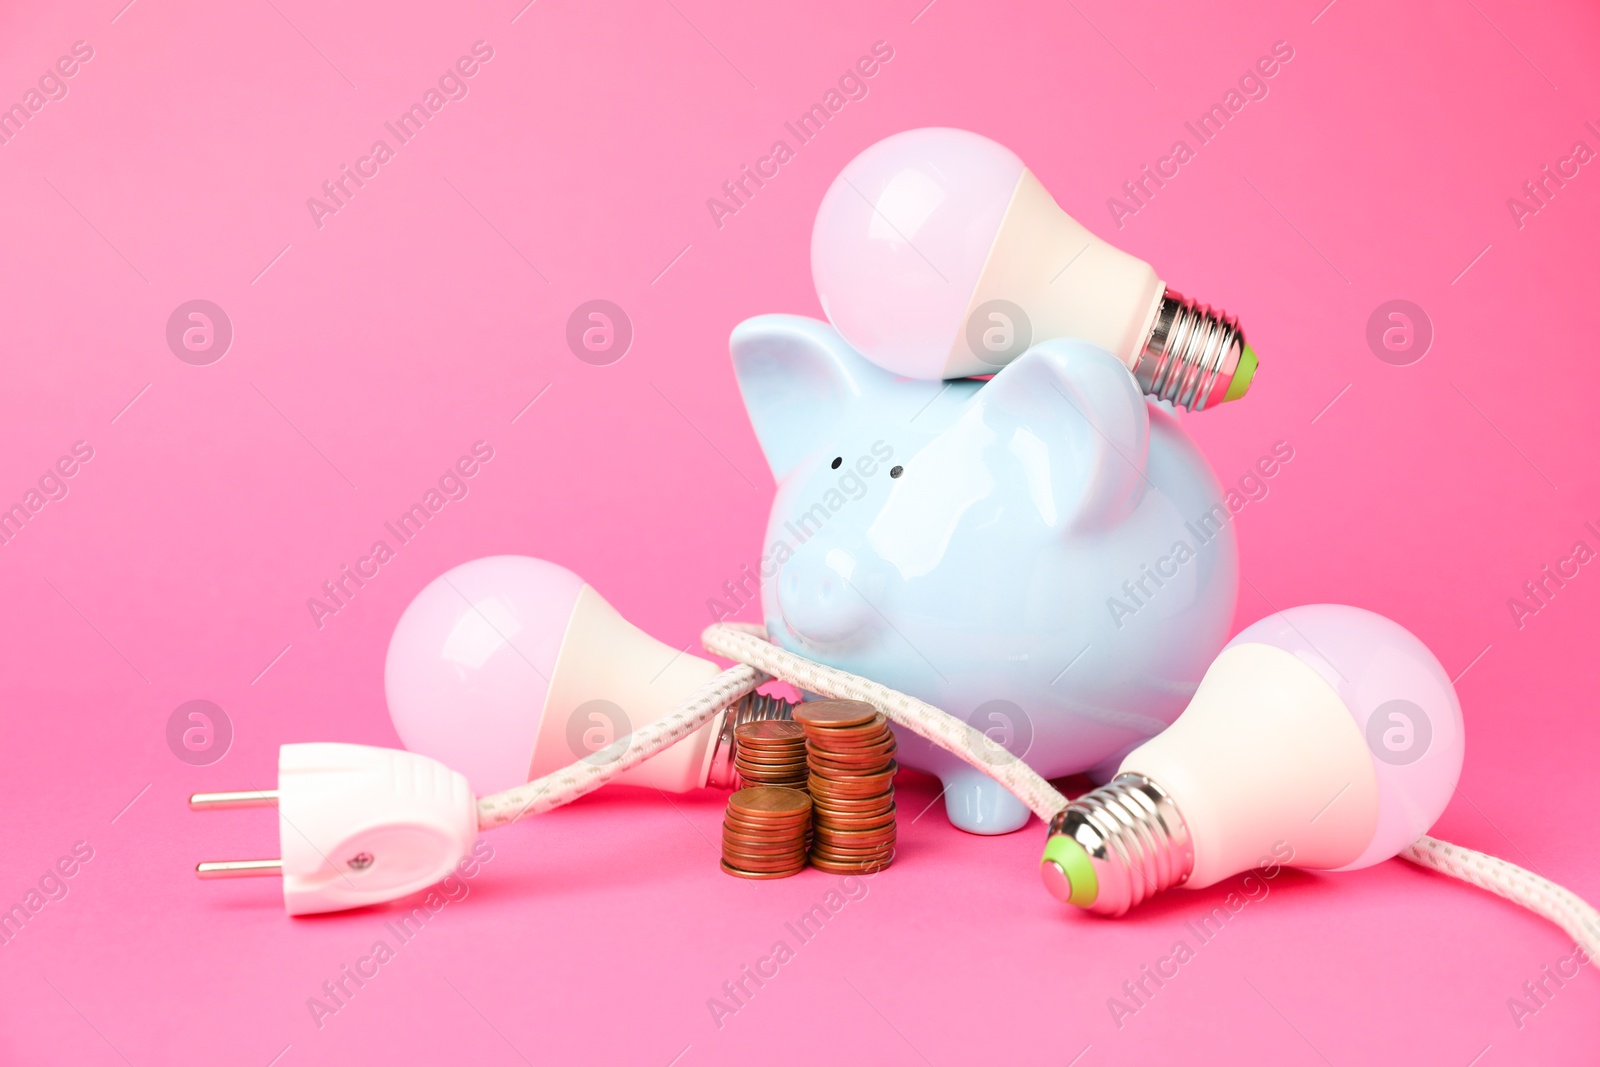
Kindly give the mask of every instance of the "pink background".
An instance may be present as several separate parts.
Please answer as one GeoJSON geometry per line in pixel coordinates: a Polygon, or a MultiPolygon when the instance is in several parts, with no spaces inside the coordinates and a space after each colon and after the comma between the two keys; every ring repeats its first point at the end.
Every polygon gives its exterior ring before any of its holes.
{"type": "Polygon", "coordinates": [[[1505,201],[1600,124],[1600,18],[1590,5],[1455,1],[1400,10],[1371,0],[1186,5],[807,2],[784,8],[709,0],[421,4],[100,2],[9,6],[0,15],[0,100],[16,99],[78,39],[95,55],[0,153],[5,229],[0,265],[0,498],[9,505],[79,439],[95,456],[0,554],[4,632],[0,903],[16,902],[78,840],[95,856],[0,954],[0,1060],[13,1064],[535,1063],[972,1062],[1583,1063],[1600,1043],[1600,977],[1586,970],[1518,1029],[1506,1001],[1571,948],[1559,931],[1503,902],[1398,862],[1344,877],[1285,874],[1119,1030],[1105,1003],[1225,892],[1177,893],[1116,923],[1063,913],[1037,886],[1038,827],[997,840],[951,830],[925,777],[901,779],[901,857],[719,1030],[705,1005],[837,882],[817,871],[770,885],[728,879],[715,866],[720,796],[611,792],[492,836],[494,861],[320,1031],[305,1001],[385,934],[386,910],[291,922],[271,882],[197,883],[193,862],[275,852],[270,814],[190,815],[187,793],[270,783],[282,741],[393,743],[380,673],[391,626],[414,593],[446,567],[486,553],[532,553],[574,568],[649,632],[683,646],[709,621],[705,601],[757,554],[772,487],[727,362],[729,328],[761,311],[819,314],[806,260],[812,212],[842,163],[888,132],[931,123],[974,128],[1016,149],[1074,216],[1155,265],[1175,288],[1239,313],[1265,364],[1249,400],[1186,421],[1226,485],[1282,439],[1296,456],[1238,517],[1244,574],[1237,626],[1282,606],[1333,599],[1388,613],[1423,637],[1458,681],[1470,734],[1465,774],[1439,835],[1522,862],[1596,900],[1593,660],[1600,575],[1591,563],[1519,630],[1506,601],[1600,522],[1594,317],[1600,178],[1592,162],[1520,229],[1505,201]],[[480,438],[496,459],[344,609],[317,629],[304,602],[480,438]],[[747,207],[717,229],[704,203],[880,39],[895,58],[747,207]],[[495,58],[320,231],[304,203],[480,38],[495,58]],[[1119,233],[1104,203],[1282,39],[1294,60],[1119,233]],[[1427,357],[1405,368],[1378,361],[1364,339],[1369,314],[1395,297],[1421,304],[1437,332],[1427,357]],[[222,305],[236,333],[225,359],[200,367],[175,359],[163,336],[172,309],[196,297],[222,305]],[[625,307],[637,336],[620,363],[582,364],[563,341],[568,314],[596,297],[625,307]],[[192,768],[167,749],[167,716],[191,698],[221,704],[237,734],[221,762],[192,768]]]}

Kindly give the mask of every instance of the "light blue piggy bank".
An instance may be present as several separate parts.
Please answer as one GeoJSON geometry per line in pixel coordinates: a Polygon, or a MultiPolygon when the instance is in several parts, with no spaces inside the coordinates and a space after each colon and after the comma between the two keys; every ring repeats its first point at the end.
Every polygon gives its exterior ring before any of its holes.
{"type": "MultiPolygon", "coordinates": [[[[778,485],[760,569],[763,618],[771,638],[785,648],[919,697],[970,722],[995,742],[977,754],[984,760],[1022,758],[1044,776],[1110,773],[1126,751],[1164,728],[1179,714],[1228,636],[1236,597],[1237,549],[1218,482],[1197,449],[1165,410],[1147,402],[1127,370],[1106,352],[1080,341],[1041,343],[985,381],[928,382],[898,378],[863,359],[826,322],[773,314],[745,321],[731,334],[732,359],[749,415],[778,485]]],[[[901,729],[899,761],[941,777],[948,816],[958,828],[985,835],[1011,832],[1028,822],[1028,809],[985,774],[901,729]]]]}

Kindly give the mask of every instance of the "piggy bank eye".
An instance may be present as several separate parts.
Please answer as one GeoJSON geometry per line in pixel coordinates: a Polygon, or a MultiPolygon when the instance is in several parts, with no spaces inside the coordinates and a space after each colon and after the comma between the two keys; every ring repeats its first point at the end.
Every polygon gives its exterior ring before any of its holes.
{"type": "Polygon", "coordinates": [[[842,463],[842,457],[836,457],[830,464],[831,469],[838,469],[842,463]]]}
{"type": "Polygon", "coordinates": [[[891,478],[898,479],[902,474],[904,469],[902,465],[897,465],[892,467],[889,473],[891,478]]]}

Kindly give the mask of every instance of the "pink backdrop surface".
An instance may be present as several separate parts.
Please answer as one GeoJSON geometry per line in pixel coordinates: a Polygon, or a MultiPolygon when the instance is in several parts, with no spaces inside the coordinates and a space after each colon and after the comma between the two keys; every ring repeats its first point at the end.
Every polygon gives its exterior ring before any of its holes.
{"type": "Polygon", "coordinates": [[[272,882],[197,883],[194,861],[273,854],[270,813],[189,814],[187,793],[270,783],[279,743],[314,739],[397,745],[382,699],[382,655],[397,615],[425,583],[453,564],[493,552],[537,554],[577,570],[642,627],[679,646],[694,641],[723,582],[757,557],[772,486],[728,365],[729,328],[761,311],[820,314],[807,266],[810,223],[825,187],[849,157],[890,132],[934,123],[975,129],[1016,149],[1071,214],[1154,265],[1175,288],[1237,312],[1265,362],[1249,399],[1185,421],[1227,485],[1283,440],[1295,456],[1239,515],[1243,578],[1236,627],[1297,602],[1345,601],[1393,616],[1427,641],[1457,680],[1469,728],[1465,775],[1437,833],[1516,861],[1598,900],[1593,672],[1600,567],[1587,563],[1537,611],[1516,616],[1507,602],[1582,541],[1600,549],[1593,299],[1600,252],[1600,16],[1590,4],[1455,0],[1396,8],[1369,0],[1183,5],[808,2],[777,7],[706,0],[408,5],[103,0],[8,6],[0,16],[0,102],[41,103],[1,145],[0,503],[21,502],[63,455],[93,450],[0,552],[5,657],[0,662],[0,904],[19,903],[74,846],[93,855],[0,951],[0,1061],[19,1064],[730,1063],[1584,1063],[1600,1045],[1600,978],[1589,968],[1520,1015],[1507,1002],[1572,949],[1558,930],[1508,904],[1397,861],[1343,877],[1286,873],[1130,1017],[1107,1008],[1228,889],[1172,894],[1116,923],[1063,912],[1037,885],[1040,827],[992,840],[952,830],[926,777],[901,777],[901,856],[804,944],[786,927],[839,883],[816,870],[778,883],[739,882],[716,869],[721,797],[612,791],[489,837],[494,857],[421,933],[401,946],[385,926],[400,908],[290,921],[272,882]],[[337,615],[314,620],[307,602],[478,440],[495,459],[337,615]],[[716,220],[706,204],[881,40],[894,58],[736,214],[716,220]],[[635,334],[620,362],[587,365],[565,343],[568,315],[592,298],[621,305],[635,334]],[[235,734],[222,760],[193,767],[168,749],[168,716],[195,698],[223,707],[235,734]],[[168,347],[168,317],[196,298],[223,308],[234,334],[223,359],[193,366],[168,347]],[[1374,310],[1399,298],[1421,307],[1434,336],[1421,360],[1381,361],[1366,338],[1374,310]],[[1220,134],[1201,146],[1187,128],[1280,41],[1293,53],[1220,134]],[[402,145],[385,129],[479,41],[492,53],[418,135],[402,145]],[[782,938],[795,954],[735,1015],[715,1021],[706,1003],[782,938]],[[337,1014],[317,1020],[306,1002],[384,938],[399,947],[337,1014]],[[1106,201],[1184,138],[1195,154],[1138,212],[1118,218],[1106,201]],[[324,182],[359,164],[372,176],[335,214],[307,209],[324,182]],[[1522,190],[1547,165],[1569,175],[1541,205],[1522,190]],[[381,137],[395,150],[383,164],[360,162],[381,137]]]}

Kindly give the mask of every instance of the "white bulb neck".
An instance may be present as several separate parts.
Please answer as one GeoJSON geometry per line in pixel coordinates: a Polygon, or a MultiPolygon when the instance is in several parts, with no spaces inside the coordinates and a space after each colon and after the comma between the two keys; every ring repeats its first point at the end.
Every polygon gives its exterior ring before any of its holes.
{"type": "Polygon", "coordinates": [[[1244,339],[1236,318],[1170,291],[1148,263],[1105,242],[1061,209],[1035,174],[1023,169],[947,356],[942,378],[992,374],[1032,344],[1059,337],[1082,338],[1110,352],[1126,365],[1147,395],[1196,411],[1222,403],[1229,393],[1244,356],[1244,339]],[[998,312],[1012,342],[993,353],[973,340],[986,337],[983,326],[998,312]]]}
{"type": "Polygon", "coordinates": [[[1050,831],[1076,844],[1047,849],[1042,872],[1052,892],[1094,911],[1114,915],[1175,884],[1199,889],[1258,866],[1283,865],[1326,870],[1345,866],[1362,854],[1378,827],[1379,789],[1371,753],[1350,709],[1318,671],[1283,648],[1246,642],[1228,647],[1213,663],[1184,712],[1167,730],[1129,753],[1112,782],[1073,801],[1052,822],[1050,831]]]}
{"type": "MultiPolygon", "coordinates": [[[[551,676],[528,771],[528,781],[548,774],[578,759],[604,760],[621,756],[627,735],[669,714],[687,696],[719,674],[719,668],[709,661],[663,643],[633,625],[587,584],[580,591],[551,676]]],[[[704,786],[719,722],[714,719],[655,756],[612,780],[616,782],[682,793],[704,786]]]]}
{"type": "Polygon", "coordinates": [[[1206,887],[1292,849],[1291,865],[1311,869],[1335,869],[1359,857],[1377,828],[1379,792],[1371,754],[1350,710],[1316,670],[1286,650],[1271,645],[1248,643],[1230,646],[1212,663],[1185,712],[1166,731],[1129,753],[1118,773],[1139,773],[1159,783],[1180,810],[1194,842],[1195,866],[1187,885],[1206,887]]]}

